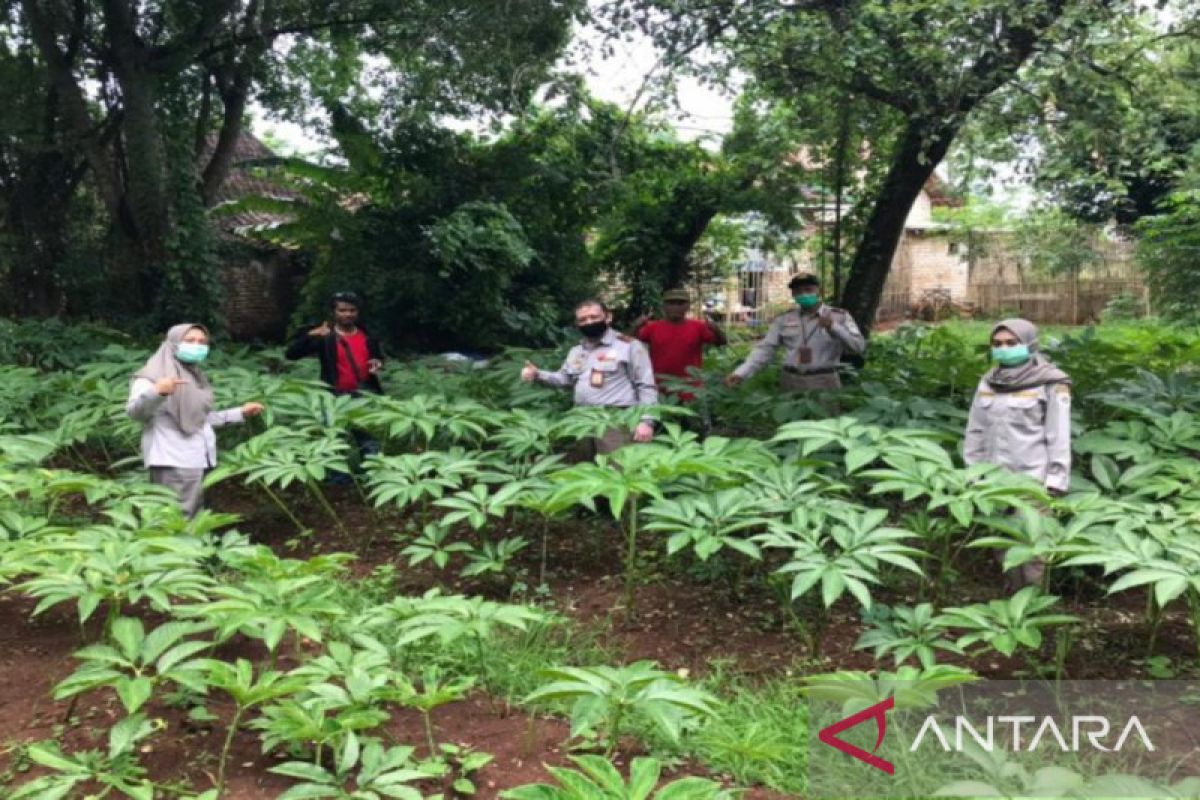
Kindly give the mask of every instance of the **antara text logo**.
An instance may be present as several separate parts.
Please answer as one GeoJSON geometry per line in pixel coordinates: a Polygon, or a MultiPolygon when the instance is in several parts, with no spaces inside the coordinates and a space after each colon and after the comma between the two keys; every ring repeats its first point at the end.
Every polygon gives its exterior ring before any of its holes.
{"type": "MultiPolygon", "coordinates": [[[[945,752],[963,752],[966,747],[978,747],[989,753],[997,749],[1030,753],[1050,749],[1076,753],[1087,749],[1107,753],[1123,751],[1135,738],[1148,753],[1157,750],[1138,716],[1130,716],[1119,726],[1107,717],[1098,715],[1073,716],[1060,720],[1052,716],[1014,715],[989,716],[976,723],[962,715],[943,722],[931,715],[925,718],[908,749],[915,753],[923,746],[937,745],[945,752]]],[[[894,698],[889,698],[820,730],[817,737],[820,741],[888,775],[894,775],[894,764],[876,754],[887,733],[887,713],[894,709],[894,698]],[[867,721],[875,721],[876,738],[874,748],[869,752],[840,738],[840,734],[867,721]]]]}

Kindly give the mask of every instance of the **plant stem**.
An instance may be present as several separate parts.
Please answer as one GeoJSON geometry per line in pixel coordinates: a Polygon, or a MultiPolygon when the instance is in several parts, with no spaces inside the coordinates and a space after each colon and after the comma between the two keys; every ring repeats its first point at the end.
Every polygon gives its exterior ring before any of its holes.
{"type": "Polygon", "coordinates": [[[421,710],[430,758],[434,758],[436,753],[436,745],[431,720],[431,714],[429,709],[421,709],[421,710]]]}
{"type": "Polygon", "coordinates": [[[1060,683],[1065,673],[1065,665],[1071,644],[1071,634],[1069,629],[1061,628],[1056,631],[1056,662],[1055,683],[1057,687],[1060,683]]]}
{"type": "Polygon", "coordinates": [[[1151,628],[1147,653],[1147,657],[1153,656],[1157,638],[1163,616],[1163,608],[1158,606],[1154,603],[1152,590],[1151,588],[1148,600],[1148,613],[1150,616],[1149,620],[1151,628]]]}
{"type": "Polygon", "coordinates": [[[620,726],[624,708],[618,703],[613,710],[613,714],[609,729],[609,740],[606,752],[606,758],[611,759],[617,747],[619,740],[620,726]]]}
{"type": "Polygon", "coordinates": [[[482,642],[480,635],[476,632],[473,636],[478,661],[479,677],[482,683],[486,685],[487,679],[487,667],[482,642]]]}
{"type": "Polygon", "coordinates": [[[271,489],[267,484],[263,483],[258,484],[274,503],[296,527],[299,532],[303,534],[306,529],[304,525],[271,489]]]}
{"type": "Polygon", "coordinates": [[[348,532],[337,513],[330,504],[319,488],[310,483],[306,483],[306,486],[326,512],[340,533],[346,536],[348,532]]]}
{"type": "Polygon", "coordinates": [[[227,730],[219,760],[217,783],[217,796],[220,797],[224,790],[226,777],[226,767],[233,739],[239,726],[241,717],[245,709],[242,705],[236,704],[234,713],[227,730]]]}
{"type": "Polygon", "coordinates": [[[548,553],[548,533],[549,521],[548,517],[543,517],[542,522],[542,531],[541,554],[539,577],[539,585],[545,585],[548,553]]]}
{"type": "Polygon", "coordinates": [[[1200,597],[1195,590],[1188,591],[1188,601],[1191,614],[1192,623],[1197,646],[1197,656],[1198,664],[1200,664],[1200,597]]]}
{"type": "Polygon", "coordinates": [[[635,615],[635,583],[637,579],[637,533],[638,515],[637,511],[636,498],[631,498],[627,536],[626,581],[625,580],[624,604],[628,618],[632,619],[635,615]]]}
{"type": "Polygon", "coordinates": [[[104,631],[105,636],[111,635],[113,625],[120,615],[121,609],[121,602],[119,597],[114,597],[109,604],[107,619],[106,619],[104,631]]]}

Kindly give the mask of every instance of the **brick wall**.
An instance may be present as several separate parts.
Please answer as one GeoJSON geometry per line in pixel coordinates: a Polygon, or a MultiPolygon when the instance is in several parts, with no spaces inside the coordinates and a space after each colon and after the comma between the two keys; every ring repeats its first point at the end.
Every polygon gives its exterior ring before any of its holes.
{"type": "Polygon", "coordinates": [[[965,258],[965,247],[943,235],[912,231],[905,235],[904,245],[911,264],[910,294],[913,301],[919,300],[929,290],[949,290],[952,300],[964,302],[968,293],[968,264],[965,258]]]}
{"type": "Polygon", "coordinates": [[[291,332],[287,330],[288,320],[298,301],[300,288],[304,275],[300,264],[293,255],[283,252],[267,252],[244,257],[223,265],[221,272],[225,295],[223,310],[230,335],[236,341],[250,341],[255,340],[281,342],[291,332]]]}

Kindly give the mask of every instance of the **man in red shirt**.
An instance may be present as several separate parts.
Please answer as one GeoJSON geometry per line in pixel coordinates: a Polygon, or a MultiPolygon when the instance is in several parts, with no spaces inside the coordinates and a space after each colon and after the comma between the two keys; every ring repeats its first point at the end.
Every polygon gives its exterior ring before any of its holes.
{"type": "MultiPolygon", "coordinates": [[[[670,376],[687,379],[695,385],[700,384],[688,374],[689,367],[703,368],[703,350],[705,345],[723,346],[727,341],[724,333],[714,322],[689,319],[687,315],[690,304],[690,295],[685,289],[672,289],[663,293],[664,320],[652,320],[640,319],[635,323],[636,337],[648,345],[654,371],[659,377],[670,376]]],[[[688,402],[694,399],[694,395],[684,392],[679,395],[681,401],[688,402]]]]}
{"type": "MultiPolygon", "coordinates": [[[[361,299],[354,292],[337,292],[331,297],[330,308],[333,324],[327,320],[312,329],[300,332],[290,344],[285,353],[288,359],[297,360],[314,354],[319,360],[321,377],[335,394],[359,395],[362,390],[382,394],[383,390],[378,374],[383,366],[383,356],[379,342],[358,325],[361,299]]],[[[356,443],[361,457],[380,453],[380,444],[365,431],[351,427],[349,433],[356,443]]],[[[350,475],[335,472],[326,479],[331,484],[348,484],[351,480],[350,475]]]]}
{"type": "Polygon", "coordinates": [[[360,301],[357,295],[351,292],[338,292],[332,296],[330,307],[334,325],[325,320],[318,326],[299,334],[287,348],[286,357],[293,360],[316,354],[320,362],[321,376],[336,394],[356,394],[363,390],[383,393],[378,374],[383,364],[379,341],[369,335],[358,325],[360,301]]]}

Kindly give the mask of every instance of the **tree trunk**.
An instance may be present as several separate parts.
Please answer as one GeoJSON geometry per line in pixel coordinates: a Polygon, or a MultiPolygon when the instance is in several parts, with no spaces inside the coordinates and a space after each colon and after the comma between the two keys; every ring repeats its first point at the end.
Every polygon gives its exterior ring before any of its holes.
{"type": "Polygon", "coordinates": [[[123,248],[135,263],[126,265],[136,270],[139,281],[130,308],[145,310],[154,294],[160,270],[169,258],[168,239],[170,231],[170,198],[167,189],[167,168],[165,144],[158,114],[158,77],[150,68],[147,51],[139,36],[135,8],[125,0],[103,0],[103,16],[107,37],[111,44],[111,65],[120,89],[122,110],[121,129],[125,157],[122,161],[125,181],[124,209],[131,231],[125,231],[128,239],[123,248]]]}
{"type": "Polygon", "coordinates": [[[232,78],[228,79],[218,73],[216,78],[223,104],[222,122],[215,146],[208,163],[203,169],[201,183],[201,194],[205,206],[211,206],[215,203],[217,195],[232,166],[237,144],[242,134],[245,116],[245,110],[253,74],[253,56],[248,55],[245,61],[234,68],[232,78]]]}
{"type": "MultiPolygon", "coordinates": [[[[57,20],[49,9],[43,9],[36,0],[23,0],[22,6],[29,23],[31,35],[47,67],[49,82],[59,101],[62,146],[67,153],[75,149],[86,157],[92,181],[111,218],[115,220],[119,217],[120,201],[119,183],[111,152],[96,129],[97,125],[88,108],[88,102],[75,76],[73,59],[59,48],[58,39],[76,36],[76,31],[63,31],[55,24],[57,20]]],[[[85,18],[78,16],[71,23],[76,28],[82,28],[85,18]]]]}
{"type": "Polygon", "coordinates": [[[897,246],[904,231],[909,212],[936,166],[945,156],[958,128],[958,124],[947,124],[931,131],[916,122],[910,121],[876,200],[869,215],[853,259],[850,275],[841,302],[865,333],[870,332],[897,246]]]}
{"type": "Polygon", "coordinates": [[[719,211],[715,205],[697,209],[679,236],[672,242],[673,248],[666,270],[664,288],[677,288],[685,285],[692,271],[691,253],[695,246],[706,231],[710,223],[719,211]]]}

